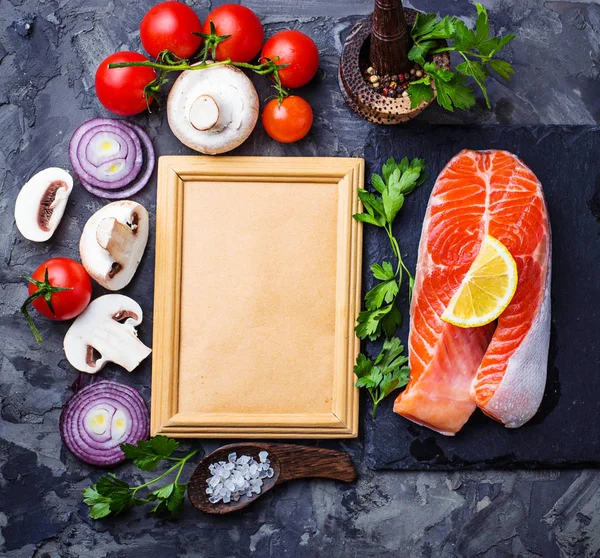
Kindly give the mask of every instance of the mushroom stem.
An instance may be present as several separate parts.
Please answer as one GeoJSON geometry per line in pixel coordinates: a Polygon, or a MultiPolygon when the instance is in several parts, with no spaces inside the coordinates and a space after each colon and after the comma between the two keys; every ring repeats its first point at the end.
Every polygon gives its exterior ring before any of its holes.
{"type": "Polygon", "coordinates": [[[109,252],[112,258],[117,262],[127,261],[131,254],[131,248],[135,231],[130,227],[122,223],[113,217],[101,219],[96,232],[96,238],[100,246],[109,252]]]}
{"type": "Polygon", "coordinates": [[[220,114],[219,107],[213,97],[207,94],[202,94],[193,103],[190,108],[189,116],[189,120],[193,127],[200,131],[206,131],[212,129],[218,121],[220,114]]]}

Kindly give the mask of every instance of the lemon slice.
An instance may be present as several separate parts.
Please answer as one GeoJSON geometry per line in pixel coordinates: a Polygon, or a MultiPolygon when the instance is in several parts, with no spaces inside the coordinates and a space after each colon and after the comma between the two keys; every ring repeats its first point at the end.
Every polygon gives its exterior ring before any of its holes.
{"type": "Polygon", "coordinates": [[[518,276],[516,264],[508,249],[499,241],[490,235],[486,235],[477,256],[473,262],[460,287],[452,297],[448,306],[442,315],[441,319],[457,326],[465,328],[483,326],[497,319],[506,308],[512,299],[517,288],[518,276]]]}

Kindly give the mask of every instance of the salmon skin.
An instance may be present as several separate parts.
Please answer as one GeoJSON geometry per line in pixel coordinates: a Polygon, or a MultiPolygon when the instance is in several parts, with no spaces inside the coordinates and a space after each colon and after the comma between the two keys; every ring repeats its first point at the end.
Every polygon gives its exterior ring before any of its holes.
{"type": "Polygon", "coordinates": [[[529,420],[539,407],[545,390],[550,328],[551,230],[541,184],[531,170],[513,154],[505,151],[483,151],[463,150],[451,160],[440,174],[432,191],[423,225],[410,316],[409,355],[411,377],[406,389],[396,399],[393,411],[413,421],[446,435],[455,435],[477,407],[509,428],[519,427],[529,420]],[[485,234],[495,237],[507,247],[517,264],[518,284],[514,297],[497,322],[476,328],[459,328],[440,319],[478,253],[485,234]]]}

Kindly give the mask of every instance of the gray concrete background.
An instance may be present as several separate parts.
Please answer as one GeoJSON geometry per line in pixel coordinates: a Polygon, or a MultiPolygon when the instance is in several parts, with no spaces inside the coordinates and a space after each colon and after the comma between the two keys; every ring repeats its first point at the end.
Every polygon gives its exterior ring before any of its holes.
{"type": "MultiPolygon", "coordinates": [[[[61,341],[67,325],[39,322],[46,343],[37,348],[17,310],[26,290],[19,276],[30,272],[49,256],[77,256],[77,243],[83,223],[102,203],[84,194],[73,196],[59,232],[50,243],[32,245],[17,235],[11,212],[20,185],[37,170],[52,165],[69,167],[66,148],[73,129],[86,118],[106,115],[93,93],[93,75],[100,60],[117,49],[139,49],[138,24],[151,2],[88,0],[0,0],[0,335],[0,555],[8,557],[194,556],[353,557],[373,556],[450,557],[590,557],[600,555],[600,475],[593,471],[410,473],[375,473],[364,467],[362,439],[338,444],[351,453],[361,477],[354,487],[322,481],[292,483],[270,493],[241,515],[219,518],[203,516],[188,504],[180,520],[155,520],[139,509],[114,520],[90,521],[80,493],[101,471],[79,463],[61,446],[57,420],[75,374],[61,354],[61,341]]],[[[507,53],[518,73],[509,85],[492,80],[489,87],[495,110],[487,112],[481,102],[471,113],[446,114],[435,108],[426,110],[421,119],[437,123],[590,124],[599,123],[600,5],[596,1],[486,0],[494,29],[518,34],[507,53]]],[[[336,69],[343,39],[356,19],[372,9],[368,0],[253,0],[245,3],[259,13],[269,35],[288,26],[303,30],[316,39],[321,52],[321,69],[315,82],[302,90],[315,109],[315,126],[307,141],[285,147],[270,141],[259,127],[240,152],[265,155],[363,155],[365,139],[375,126],[362,121],[346,108],[337,88],[336,69]]],[[[140,329],[140,338],[150,341],[153,239],[129,294],[141,300],[146,322],[140,329]]],[[[162,112],[135,118],[150,132],[159,154],[190,153],[172,137],[162,112]]],[[[458,15],[472,20],[475,9],[469,0],[415,0],[409,7],[458,15]]],[[[149,398],[150,369],[147,363],[132,375],[108,366],[102,375],[137,386],[149,398]]],[[[218,2],[190,1],[202,19],[218,2]]],[[[139,199],[154,212],[153,182],[139,199]]],[[[182,444],[209,453],[217,442],[182,444]]],[[[118,473],[131,480],[140,478],[132,467],[121,467],[118,473]]],[[[255,80],[262,100],[269,94],[265,81],[255,80]]]]}

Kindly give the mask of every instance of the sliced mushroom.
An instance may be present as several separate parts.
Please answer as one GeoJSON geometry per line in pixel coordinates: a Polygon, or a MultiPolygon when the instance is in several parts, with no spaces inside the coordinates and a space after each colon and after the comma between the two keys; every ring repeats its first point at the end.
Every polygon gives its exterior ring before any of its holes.
{"type": "Polygon", "coordinates": [[[131,280],[136,271],[145,249],[147,243],[149,228],[149,218],[146,209],[137,202],[127,200],[114,202],[105,206],[91,216],[84,228],[80,242],[80,254],[82,263],[92,278],[105,288],[114,291],[124,288],[131,280]]]}
{"type": "Polygon", "coordinates": [[[37,242],[47,241],[53,235],[61,220],[65,210],[67,202],[73,187],[73,179],[67,171],[56,167],[50,167],[35,174],[21,189],[17,197],[15,205],[15,219],[17,227],[23,236],[29,240],[37,242]]]}
{"type": "Polygon", "coordinates": [[[138,339],[135,327],[142,322],[143,315],[141,307],[132,299],[123,295],[109,294],[100,297],[92,301],[84,312],[78,316],[67,332],[64,341],[64,349],[66,357],[73,367],[81,371],[93,374],[103,368],[107,362],[114,362],[131,372],[151,353],[151,349],[146,346],[138,339]]]}
{"type": "Polygon", "coordinates": [[[192,149],[207,154],[217,154],[229,151],[243,143],[252,132],[256,124],[259,111],[259,102],[257,93],[251,81],[242,71],[232,66],[225,65],[196,71],[192,70],[184,71],[176,80],[169,94],[167,105],[167,115],[170,128],[180,141],[192,149]]]}

